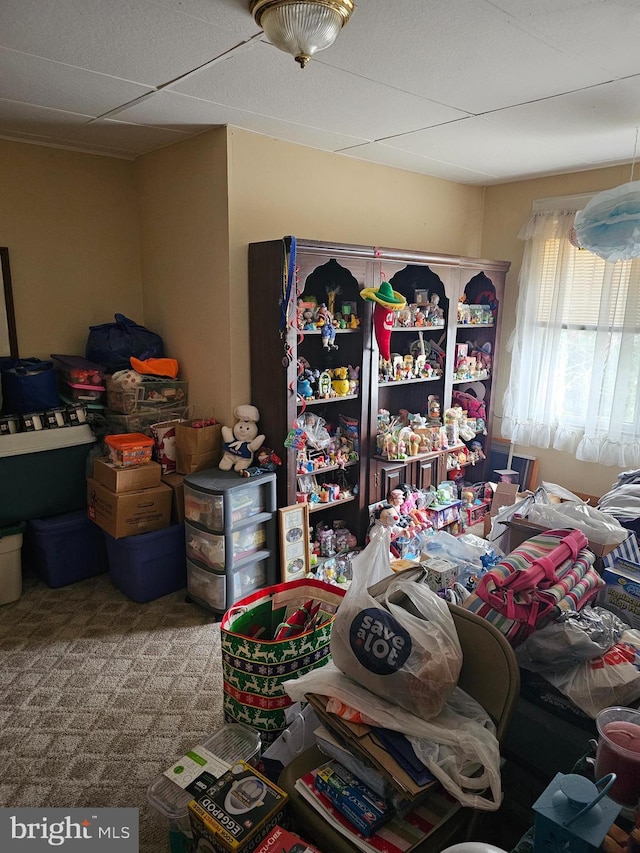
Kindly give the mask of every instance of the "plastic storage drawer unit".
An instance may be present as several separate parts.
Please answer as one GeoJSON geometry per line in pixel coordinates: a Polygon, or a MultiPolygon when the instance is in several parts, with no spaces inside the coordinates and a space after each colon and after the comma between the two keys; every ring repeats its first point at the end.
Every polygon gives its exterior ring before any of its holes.
{"type": "MultiPolygon", "coordinates": [[[[225,526],[224,507],[224,495],[204,492],[190,486],[189,483],[185,483],[185,519],[213,530],[223,531],[225,526]]],[[[247,484],[245,489],[230,493],[229,510],[231,514],[231,523],[234,524],[263,511],[265,507],[263,491],[260,487],[247,484]]]]}
{"type": "MultiPolygon", "coordinates": [[[[170,853],[190,853],[193,849],[191,842],[192,837],[188,809],[188,804],[193,797],[179,783],[182,773],[175,775],[176,782],[163,772],[148,786],[146,799],[166,824],[169,832],[170,853]]],[[[261,739],[256,731],[242,724],[225,724],[220,730],[205,739],[191,750],[187,758],[197,755],[202,759],[201,753],[203,749],[230,765],[243,761],[253,764],[257,761],[261,747],[261,739]]]]}
{"type": "Polygon", "coordinates": [[[187,559],[187,587],[190,597],[199,604],[223,613],[233,602],[268,584],[268,566],[266,560],[258,561],[226,573],[218,573],[204,569],[187,559]],[[227,601],[227,587],[232,600],[227,601]]]}
{"type": "Polygon", "coordinates": [[[117,539],[104,532],[107,549],[110,579],[115,586],[132,600],[141,603],[153,600],[186,587],[186,566],[184,524],[176,524],[160,530],[117,539]]]}
{"type": "Polygon", "coordinates": [[[239,598],[251,591],[275,583],[276,538],[275,519],[276,502],[275,473],[260,474],[247,479],[238,477],[237,472],[212,469],[187,475],[184,480],[186,553],[188,558],[188,587],[190,596],[199,604],[221,614],[239,598]]]}
{"type": "Polygon", "coordinates": [[[108,567],[106,549],[103,533],[87,516],[86,511],[81,510],[44,519],[32,519],[27,522],[23,548],[25,565],[34,570],[40,579],[50,587],[54,588],[64,586],[96,575],[106,571],[108,567]]]}

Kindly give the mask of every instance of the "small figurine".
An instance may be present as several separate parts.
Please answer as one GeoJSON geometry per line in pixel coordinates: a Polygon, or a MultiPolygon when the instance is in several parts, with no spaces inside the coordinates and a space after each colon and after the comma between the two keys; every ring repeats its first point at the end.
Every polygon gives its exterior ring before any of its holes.
{"type": "Polygon", "coordinates": [[[223,456],[219,464],[220,470],[233,470],[240,472],[252,465],[254,454],[262,445],[265,439],[265,435],[259,435],[257,424],[260,416],[257,408],[252,405],[246,404],[235,407],[234,414],[236,421],[233,429],[223,425],[221,430],[224,446],[223,456]]]}
{"type": "Polygon", "coordinates": [[[335,343],[336,330],[333,316],[325,304],[323,302],[318,309],[318,316],[317,325],[320,324],[322,344],[323,348],[327,350],[334,350],[339,349],[335,343]]]}
{"type": "Polygon", "coordinates": [[[251,477],[259,474],[272,472],[276,471],[277,467],[282,464],[280,459],[271,448],[262,446],[257,453],[257,465],[248,467],[240,472],[241,476],[246,477],[251,477]]]}
{"type": "Polygon", "coordinates": [[[429,304],[427,307],[428,312],[427,316],[429,321],[432,325],[442,325],[444,318],[444,310],[439,306],[440,299],[439,295],[435,292],[431,294],[429,304]]]}

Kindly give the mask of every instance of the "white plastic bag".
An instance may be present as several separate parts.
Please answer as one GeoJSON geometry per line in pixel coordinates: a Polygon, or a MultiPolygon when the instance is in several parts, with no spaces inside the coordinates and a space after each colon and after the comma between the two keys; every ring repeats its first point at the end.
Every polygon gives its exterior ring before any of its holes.
{"type": "Polygon", "coordinates": [[[338,610],[332,627],[331,642],[332,659],[340,670],[374,693],[391,698],[404,708],[427,719],[439,713],[456,685],[462,664],[462,652],[454,622],[446,603],[424,584],[415,579],[415,573],[400,573],[385,577],[384,570],[388,564],[389,539],[386,529],[383,534],[375,537],[359,556],[353,568],[353,580],[338,610]],[[371,586],[371,580],[381,576],[383,581],[371,586]]]}
{"type": "Polygon", "coordinates": [[[580,709],[593,718],[604,708],[612,706],[626,706],[640,698],[640,631],[631,629],[624,632],[618,642],[602,656],[561,672],[545,672],[544,677],[561,692],[573,701],[580,709]]]}
{"type": "Polygon", "coordinates": [[[537,504],[531,507],[527,516],[528,520],[551,529],[568,527],[580,529],[589,541],[604,545],[618,545],[628,537],[629,531],[623,527],[617,519],[583,502],[577,503],[568,502],[559,504],[543,505],[537,504]]]}
{"type": "Polygon", "coordinates": [[[501,788],[499,747],[493,723],[478,703],[457,687],[440,714],[428,721],[400,707],[389,699],[373,694],[339,671],[332,661],[323,667],[309,672],[297,679],[284,682],[284,689],[295,702],[301,700],[309,693],[335,697],[376,722],[378,726],[401,732],[409,739],[418,757],[442,784],[444,788],[464,806],[495,812],[500,806],[502,797],[501,788]]]}

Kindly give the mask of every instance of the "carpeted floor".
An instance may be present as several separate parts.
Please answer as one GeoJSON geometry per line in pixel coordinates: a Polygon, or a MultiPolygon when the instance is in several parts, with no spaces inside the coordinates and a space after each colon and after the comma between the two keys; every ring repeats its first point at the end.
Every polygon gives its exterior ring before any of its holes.
{"type": "Polygon", "coordinates": [[[0,607],[0,761],[4,771],[0,780],[0,806],[73,807],[137,807],[140,811],[140,853],[163,853],[169,849],[167,829],[145,802],[148,784],[185,752],[222,726],[222,679],[219,626],[213,614],[185,601],[185,590],[145,604],[136,604],[115,589],[106,574],[55,590],[27,576],[20,600],[0,607]]]}

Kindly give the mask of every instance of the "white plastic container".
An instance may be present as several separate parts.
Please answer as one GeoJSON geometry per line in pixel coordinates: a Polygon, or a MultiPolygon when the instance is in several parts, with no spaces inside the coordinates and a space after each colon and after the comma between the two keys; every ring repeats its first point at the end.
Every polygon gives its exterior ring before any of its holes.
{"type": "Polygon", "coordinates": [[[0,529],[0,605],[8,604],[19,599],[22,593],[22,573],[21,550],[23,538],[24,523],[10,528],[0,529]]]}
{"type": "MultiPolygon", "coordinates": [[[[163,773],[154,780],[147,790],[147,799],[152,808],[166,821],[170,836],[170,853],[188,853],[191,849],[191,832],[188,808],[192,795],[170,779],[163,773]]],[[[258,732],[245,725],[233,723],[225,725],[212,735],[202,741],[200,745],[230,765],[242,760],[252,763],[257,761],[261,747],[261,741],[258,732]]]]}

